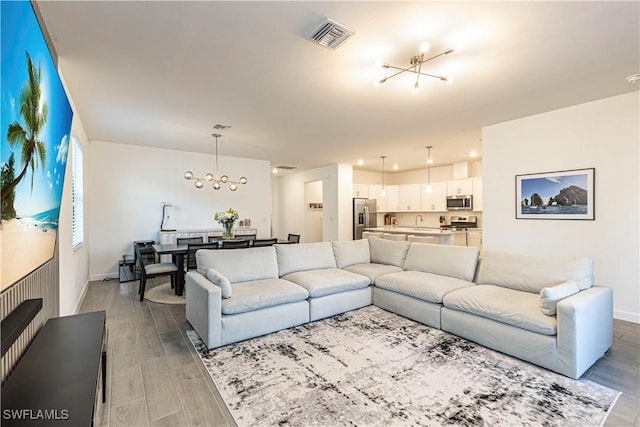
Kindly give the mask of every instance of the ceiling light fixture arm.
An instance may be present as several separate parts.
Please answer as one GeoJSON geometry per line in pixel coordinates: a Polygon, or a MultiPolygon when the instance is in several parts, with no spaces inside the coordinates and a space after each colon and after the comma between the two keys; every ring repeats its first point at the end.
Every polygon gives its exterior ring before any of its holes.
{"type": "Polygon", "coordinates": [[[455,51],[452,49],[448,49],[438,54],[427,58],[426,59],[424,51],[417,55],[412,56],[409,61],[411,65],[408,67],[399,67],[388,64],[383,64],[382,67],[389,69],[397,70],[397,72],[381,79],[375,82],[377,86],[384,83],[390,79],[405,72],[410,72],[416,74],[416,80],[414,86],[414,91],[417,91],[419,87],[419,79],[421,75],[424,76],[438,79],[442,81],[451,81],[451,78],[446,76],[429,74],[422,71],[422,65],[435,59],[449,54],[455,51]]]}

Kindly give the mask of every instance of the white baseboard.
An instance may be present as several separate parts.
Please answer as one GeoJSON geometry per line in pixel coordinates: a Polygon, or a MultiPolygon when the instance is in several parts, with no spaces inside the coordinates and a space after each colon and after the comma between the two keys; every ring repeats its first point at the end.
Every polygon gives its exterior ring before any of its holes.
{"type": "Polygon", "coordinates": [[[84,285],[83,288],[82,292],[79,298],[74,311],[75,314],[78,314],[81,307],[85,299],[89,286],[89,281],[87,280],[84,285]]]}
{"type": "Polygon", "coordinates": [[[635,313],[622,310],[614,310],[614,317],[615,319],[627,321],[635,323],[640,323],[640,313],[635,313]]]}
{"type": "Polygon", "coordinates": [[[97,274],[91,275],[89,279],[91,281],[99,281],[107,279],[115,280],[119,280],[119,276],[117,272],[110,272],[112,273],[107,273],[97,274]]]}

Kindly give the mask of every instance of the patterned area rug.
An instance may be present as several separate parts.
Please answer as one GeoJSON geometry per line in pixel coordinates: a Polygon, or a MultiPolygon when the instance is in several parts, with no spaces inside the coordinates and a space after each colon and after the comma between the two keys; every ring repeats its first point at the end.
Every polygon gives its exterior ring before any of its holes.
{"type": "Polygon", "coordinates": [[[618,396],[618,392],[587,380],[576,381],[490,350],[460,338],[420,324],[373,306],[365,308],[269,335],[209,351],[194,331],[189,331],[189,336],[239,426],[272,425],[313,426],[479,425],[502,426],[601,426],[618,396]]]}

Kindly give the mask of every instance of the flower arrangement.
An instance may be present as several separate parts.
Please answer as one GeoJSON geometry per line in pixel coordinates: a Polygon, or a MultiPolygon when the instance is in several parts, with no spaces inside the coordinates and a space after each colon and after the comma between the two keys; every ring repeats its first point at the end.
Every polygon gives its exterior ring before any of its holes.
{"type": "Polygon", "coordinates": [[[239,215],[237,211],[231,208],[224,211],[215,213],[214,218],[218,223],[222,224],[225,230],[223,233],[224,238],[233,238],[232,228],[235,222],[239,219],[239,215]]]}

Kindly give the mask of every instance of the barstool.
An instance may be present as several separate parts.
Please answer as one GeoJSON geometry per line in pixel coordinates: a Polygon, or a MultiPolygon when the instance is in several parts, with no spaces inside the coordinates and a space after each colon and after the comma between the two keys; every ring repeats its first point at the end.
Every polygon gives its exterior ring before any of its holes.
{"type": "Polygon", "coordinates": [[[388,233],[384,233],[383,235],[383,239],[398,241],[405,241],[407,240],[407,236],[404,234],[398,234],[388,233]]]}

